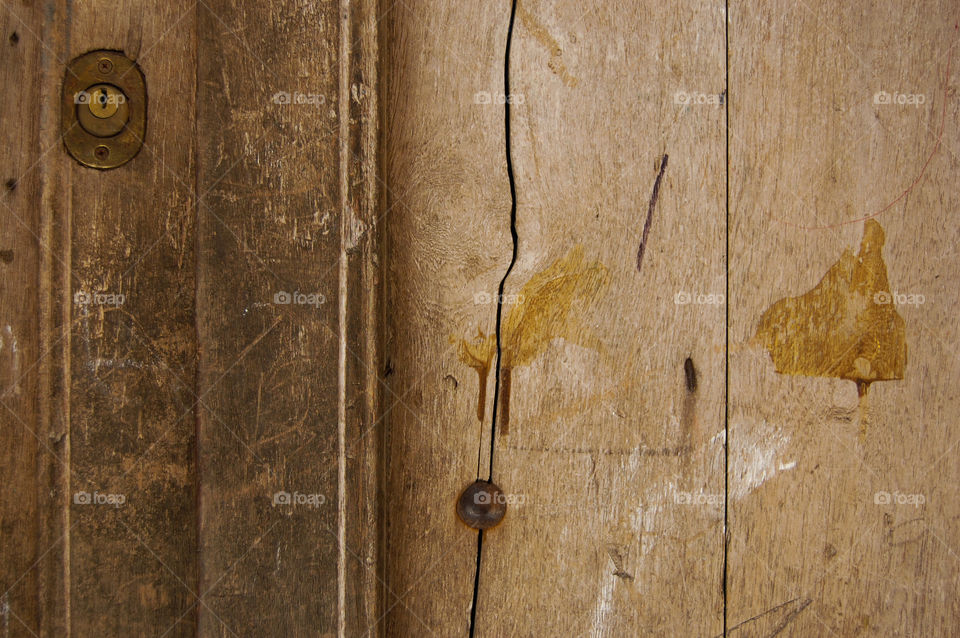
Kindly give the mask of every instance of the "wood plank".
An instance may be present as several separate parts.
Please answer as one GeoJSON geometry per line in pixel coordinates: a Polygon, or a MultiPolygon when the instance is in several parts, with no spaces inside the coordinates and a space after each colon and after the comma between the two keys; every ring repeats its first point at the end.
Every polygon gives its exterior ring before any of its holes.
{"type": "Polygon", "coordinates": [[[724,52],[722,3],[682,6],[657,3],[613,3],[591,8],[577,2],[520,0],[511,63],[511,90],[524,99],[512,106],[512,154],[517,177],[519,258],[505,288],[519,302],[505,314],[503,391],[510,395],[509,431],[505,414],[499,415],[493,478],[518,504],[484,540],[476,635],[712,635],[722,629],[723,488],[724,310],[724,52]],[[656,205],[649,204],[658,181],[656,205]]]}
{"type": "Polygon", "coordinates": [[[195,19],[191,2],[160,0],[117,3],[108,11],[90,3],[73,4],[63,24],[67,56],[56,64],[62,77],[65,62],[92,49],[118,49],[138,62],[146,78],[148,95],[146,140],[138,156],[120,168],[104,172],[83,168],[63,152],[48,159],[68,186],[57,214],[63,218],[61,241],[53,251],[71,266],[64,302],[70,304],[69,390],[63,400],[69,426],[70,506],[68,525],[70,540],[67,568],[69,630],[74,635],[185,636],[194,634],[195,616],[191,611],[197,596],[195,424],[196,379],[194,216],[194,155],[195,19]],[[97,505],[97,495],[115,502],[97,505]],[[90,504],[83,504],[83,493],[89,494],[90,504]]]}
{"type": "MultiPolygon", "coordinates": [[[[386,422],[384,503],[387,528],[385,546],[385,635],[466,636],[473,593],[478,534],[458,521],[453,508],[459,493],[477,477],[482,423],[477,421],[478,374],[457,360],[459,339],[492,330],[495,307],[474,302],[474,294],[493,294],[511,256],[507,220],[510,203],[504,162],[502,107],[478,103],[478,94],[499,90],[509,7],[508,3],[433,3],[396,3],[382,20],[383,100],[384,124],[383,160],[386,185],[384,278],[388,281],[384,375],[390,387],[384,394],[383,412],[386,422]]],[[[490,414],[491,389],[486,395],[486,415],[490,414]]],[[[479,381],[490,384],[490,374],[479,381]]]]}
{"type": "Polygon", "coordinates": [[[377,528],[374,502],[376,435],[366,437],[377,399],[369,368],[377,346],[366,330],[376,313],[374,290],[360,287],[376,281],[373,214],[377,199],[375,175],[375,42],[371,3],[364,1],[263,5],[217,0],[199,7],[198,181],[199,207],[198,325],[200,342],[201,586],[205,600],[198,623],[200,635],[287,636],[342,635],[375,623],[377,608],[375,578],[377,528]],[[291,505],[276,500],[282,491],[290,494],[291,505]]]}
{"type": "Polygon", "coordinates": [[[956,296],[959,234],[952,217],[958,205],[957,72],[956,6],[946,2],[883,2],[868,9],[855,4],[773,2],[731,4],[730,42],[731,226],[730,283],[730,530],[728,624],[730,635],[952,635],[960,610],[954,591],[958,577],[957,486],[960,468],[955,462],[960,340],[952,307],[956,296]]]}
{"type": "Polygon", "coordinates": [[[43,546],[39,533],[41,491],[38,487],[37,467],[40,462],[53,462],[54,444],[44,438],[38,404],[40,346],[38,285],[40,280],[40,200],[41,178],[38,162],[41,156],[39,124],[36,107],[41,97],[41,74],[37,72],[44,52],[40,37],[43,30],[43,15],[37,7],[3,5],[0,9],[0,50],[3,54],[0,77],[3,87],[18,87],[16,91],[6,90],[0,98],[0,107],[4,114],[4,125],[0,131],[0,225],[4,229],[0,241],[0,482],[6,490],[0,504],[0,529],[4,538],[0,551],[0,627],[6,636],[27,636],[40,632],[40,580],[37,562],[49,547],[43,546]]]}
{"type": "Polygon", "coordinates": [[[341,30],[341,94],[350,93],[346,140],[341,141],[341,158],[347,157],[345,201],[353,214],[341,216],[340,299],[342,387],[337,389],[341,399],[343,437],[341,452],[344,488],[341,493],[342,560],[339,575],[343,583],[342,636],[374,635],[383,613],[382,547],[384,534],[382,508],[383,446],[382,395],[386,386],[381,379],[384,284],[381,273],[383,184],[380,174],[379,28],[380,8],[376,1],[348,2],[347,27],[341,30]]]}
{"type": "MultiPolygon", "coordinates": [[[[724,263],[723,28],[721,4],[695,11],[645,3],[591,9],[574,2],[526,2],[519,5],[511,67],[513,155],[517,174],[519,259],[507,283],[504,322],[503,399],[511,414],[499,416],[493,477],[514,501],[503,523],[484,534],[476,635],[633,635],[656,631],[696,635],[720,632],[722,619],[723,365],[723,304],[675,303],[677,295],[722,295],[724,263]],[[639,274],[637,256],[652,190],[664,156],[669,154],[639,274]],[[675,103],[678,91],[695,96],[692,104],[675,103]]],[[[487,478],[497,288],[510,260],[509,195],[504,158],[503,58],[510,2],[471,8],[440,3],[395,9],[385,30],[385,158],[388,181],[388,371],[395,402],[389,409],[387,582],[388,634],[460,635],[468,629],[477,536],[455,519],[453,505],[460,491],[478,475],[487,478]]]]}

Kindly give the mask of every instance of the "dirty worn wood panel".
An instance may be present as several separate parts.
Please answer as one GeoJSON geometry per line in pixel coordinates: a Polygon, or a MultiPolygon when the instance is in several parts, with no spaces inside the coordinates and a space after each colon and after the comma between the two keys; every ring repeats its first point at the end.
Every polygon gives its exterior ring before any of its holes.
{"type": "Polygon", "coordinates": [[[62,533],[70,534],[66,563],[69,630],[75,635],[193,635],[194,615],[189,612],[196,598],[195,432],[194,425],[196,339],[194,323],[194,152],[193,137],[195,34],[192,6],[188,1],[119,2],[108,11],[91,3],[61,4],[50,29],[61,28],[65,55],[48,58],[60,77],[45,99],[56,105],[65,62],[92,49],[116,49],[137,60],[147,78],[149,100],[146,139],[138,156],[124,166],[106,173],[79,166],[58,147],[48,157],[51,179],[62,179],[66,186],[54,213],[63,223],[53,254],[70,266],[58,294],[69,318],[69,356],[64,359],[68,385],[61,404],[66,422],[69,509],[62,533]]]}
{"type": "MultiPolygon", "coordinates": [[[[504,159],[502,107],[478,103],[478,93],[500,90],[509,6],[506,2],[458,3],[435,1],[424,3],[383,3],[381,59],[384,131],[382,153],[386,186],[384,225],[386,299],[384,375],[389,387],[384,393],[382,410],[386,424],[384,500],[387,529],[384,550],[384,628],[388,636],[467,634],[476,562],[477,533],[458,522],[453,508],[460,491],[476,477],[482,424],[477,421],[478,374],[458,361],[459,339],[492,329],[494,306],[478,302],[495,292],[510,255],[508,217],[510,202],[504,159]]],[[[492,390],[486,393],[486,414],[490,412],[492,390]]],[[[489,385],[490,375],[480,381],[489,385]]]]}
{"type": "Polygon", "coordinates": [[[382,467],[383,446],[382,396],[386,387],[381,378],[383,311],[383,282],[381,273],[383,184],[380,172],[379,31],[380,11],[378,1],[350,1],[341,11],[342,30],[340,38],[342,61],[339,81],[341,99],[349,101],[349,116],[340,129],[340,157],[346,159],[340,188],[347,188],[341,200],[340,315],[341,420],[342,433],[339,454],[345,489],[340,494],[341,503],[342,547],[339,568],[343,584],[340,634],[347,636],[376,635],[383,612],[383,564],[382,467]]]}
{"type": "Polygon", "coordinates": [[[43,31],[42,14],[37,8],[21,5],[0,7],[0,83],[5,87],[17,87],[17,91],[5,90],[0,98],[3,115],[0,133],[0,226],[4,229],[0,238],[0,482],[5,488],[0,504],[0,532],[4,538],[0,550],[0,626],[8,636],[26,636],[40,632],[40,580],[37,561],[45,551],[39,531],[43,487],[38,486],[37,469],[40,463],[56,463],[53,443],[44,438],[38,406],[39,361],[40,357],[39,306],[41,216],[39,206],[41,178],[38,162],[41,158],[39,123],[36,113],[42,90],[40,68],[43,52],[39,34],[43,31]]]}
{"type": "Polygon", "coordinates": [[[373,238],[375,110],[372,17],[368,2],[253,4],[220,0],[199,6],[198,183],[199,254],[198,275],[199,386],[201,587],[205,601],[199,612],[200,635],[288,636],[339,635],[361,631],[376,620],[376,591],[369,570],[375,568],[376,514],[372,504],[375,436],[359,437],[372,422],[375,388],[367,387],[375,342],[367,340],[376,296],[359,286],[374,283],[373,238]]]}
{"type": "Polygon", "coordinates": [[[509,197],[504,151],[504,100],[512,101],[512,146],[518,195],[519,257],[505,290],[503,382],[500,405],[510,409],[498,417],[493,476],[511,503],[504,523],[484,534],[476,625],[477,635],[626,635],[669,630],[694,635],[720,632],[722,615],[723,413],[724,256],[723,31],[721,4],[694,11],[649,4],[613,3],[591,8],[572,2],[520,2],[514,29],[511,96],[502,95],[509,1],[471,8],[443,3],[394,9],[384,33],[385,171],[388,177],[387,248],[388,316],[387,371],[396,400],[389,410],[387,580],[388,635],[404,635],[427,628],[439,635],[463,635],[469,624],[477,535],[456,520],[453,502],[474,477],[488,478],[497,288],[510,260],[509,197]],[[664,155],[669,155],[649,229],[643,228],[664,155]],[[640,271],[637,254],[644,234],[648,237],[640,271]]]}
{"type": "Polygon", "coordinates": [[[955,592],[958,575],[957,489],[960,473],[956,459],[960,338],[954,310],[960,265],[957,255],[958,110],[956,5],[948,2],[881,2],[870,8],[856,4],[776,2],[730,4],[730,235],[730,526],[728,624],[730,635],[955,635],[960,608],[955,592]]]}
{"type": "Polygon", "coordinates": [[[498,417],[493,478],[508,495],[508,518],[484,539],[476,635],[711,635],[722,629],[724,312],[724,52],[722,2],[685,6],[648,2],[617,2],[591,6],[564,0],[520,1],[511,64],[512,154],[516,173],[519,259],[506,285],[501,413],[498,417]]]}

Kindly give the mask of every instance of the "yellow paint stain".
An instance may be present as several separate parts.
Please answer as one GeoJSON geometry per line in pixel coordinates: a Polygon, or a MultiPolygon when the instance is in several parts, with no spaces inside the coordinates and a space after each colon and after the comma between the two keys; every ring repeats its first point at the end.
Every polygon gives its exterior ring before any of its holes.
{"type": "Polygon", "coordinates": [[[861,399],[862,427],[866,426],[864,401],[870,384],[875,381],[903,379],[906,362],[905,322],[893,306],[882,250],[885,239],[884,231],[876,220],[866,220],[859,255],[854,255],[848,248],[812,290],[798,297],[787,297],[771,305],[761,316],[755,336],[768,350],[777,372],[785,374],[839,378],[855,381],[861,399]]]}
{"type": "MultiPolygon", "coordinates": [[[[597,261],[588,262],[585,258],[582,246],[577,245],[565,256],[531,277],[514,299],[509,311],[503,321],[501,342],[502,352],[501,371],[502,391],[500,417],[500,433],[509,433],[509,411],[511,384],[511,372],[514,367],[528,365],[538,356],[543,353],[554,339],[561,338],[585,347],[600,348],[590,333],[571,319],[571,314],[578,306],[588,304],[609,285],[609,276],[606,267],[597,261]]],[[[496,349],[496,334],[486,335],[480,329],[472,339],[459,339],[458,355],[460,361],[476,370],[481,381],[477,413],[478,419],[483,420],[487,377],[496,349]]]]}
{"type": "MultiPolygon", "coordinates": [[[[479,395],[477,409],[477,419],[483,421],[485,409],[487,378],[496,349],[496,341],[495,334],[486,335],[478,328],[476,336],[472,339],[461,339],[458,348],[458,357],[461,362],[476,370],[478,374],[479,388],[479,395]]],[[[455,337],[450,341],[456,341],[455,337]]]]}
{"type": "Polygon", "coordinates": [[[562,60],[562,50],[558,42],[533,14],[527,10],[523,3],[518,1],[517,6],[517,14],[522,24],[541,45],[546,48],[550,55],[548,67],[553,73],[559,76],[564,85],[572,88],[577,85],[578,79],[569,72],[562,60]]]}
{"type": "Polygon", "coordinates": [[[528,364],[545,350],[553,339],[560,338],[588,347],[596,347],[590,340],[587,333],[569,320],[570,313],[577,303],[588,303],[608,286],[609,280],[608,271],[599,261],[586,262],[582,246],[577,245],[565,257],[558,260],[544,270],[532,276],[522,288],[514,305],[503,322],[503,367],[510,368],[528,364]]]}

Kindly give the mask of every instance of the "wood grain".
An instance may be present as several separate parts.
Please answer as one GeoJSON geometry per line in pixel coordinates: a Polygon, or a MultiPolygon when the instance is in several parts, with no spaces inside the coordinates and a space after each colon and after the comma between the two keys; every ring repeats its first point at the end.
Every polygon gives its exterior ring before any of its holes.
{"type": "Polygon", "coordinates": [[[40,580],[37,560],[48,547],[42,546],[39,534],[41,489],[37,483],[36,469],[41,462],[53,462],[55,442],[45,440],[39,414],[38,395],[40,347],[38,286],[40,279],[40,197],[41,179],[37,164],[41,156],[39,122],[35,111],[41,95],[41,74],[36,73],[44,52],[37,34],[43,30],[41,11],[25,6],[3,6],[0,10],[0,49],[3,63],[0,67],[0,81],[4,87],[18,87],[17,91],[4,91],[0,99],[4,125],[0,129],[0,224],[4,230],[0,242],[0,483],[5,491],[0,502],[0,529],[4,538],[0,551],[0,625],[7,636],[26,636],[39,631],[41,611],[37,594],[40,580]]]}
{"type": "MultiPolygon", "coordinates": [[[[498,429],[493,477],[514,501],[502,525],[484,534],[476,635],[632,635],[648,631],[707,634],[721,630],[722,490],[723,305],[683,304],[684,294],[723,294],[723,112],[718,105],[723,86],[723,22],[717,11],[686,12],[653,5],[611,5],[598,12],[571,2],[521,2],[513,55],[513,153],[517,175],[519,259],[507,285],[505,370],[511,377],[509,429],[498,429]],[[641,273],[635,268],[648,204],[664,153],[669,156],[641,273]],[[713,95],[710,106],[675,103],[677,91],[713,95]],[[689,357],[698,372],[697,390],[689,392],[683,365],[689,357]],[[709,496],[709,506],[689,507],[682,496],[709,496]],[[640,35],[635,24],[657,25],[640,35]]],[[[510,258],[509,207],[503,145],[503,50],[510,4],[503,2],[472,9],[439,3],[393,12],[385,50],[386,172],[392,199],[388,199],[389,370],[398,405],[390,412],[388,586],[397,596],[387,624],[390,636],[428,629],[439,635],[460,635],[467,630],[476,536],[455,519],[453,505],[459,492],[475,478],[478,437],[486,479],[490,399],[479,424],[477,380],[494,330],[496,288],[510,258]]]]}
{"type": "Polygon", "coordinates": [[[549,322],[531,321],[540,295],[527,284],[578,250],[606,270],[607,286],[591,284],[571,310],[564,332],[553,327],[544,337],[557,336],[526,364],[512,367],[511,431],[497,434],[494,480],[519,503],[484,541],[476,635],[708,635],[721,629],[722,581],[723,401],[723,307],[722,302],[724,258],[723,165],[723,21],[715,7],[686,8],[648,3],[587,7],[571,1],[520,1],[511,66],[512,90],[524,98],[513,110],[513,158],[517,176],[519,260],[505,291],[522,296],[518,308],[531,318],[506,332],[523,335],[555,322],[556,304],[544,313],[549,322]],[[644,230],[657,178],[668,156],[648,232],[644,230]],[[689,357],[697,380],[690,391],[684,364],[689,357]]]}
{"type": "MultiPolygon", "coordinates": [[[[945,2],[881,3],[868,11],[856,5],[774,2],[764,4],[732,3],[730,19],[731,248],[730,259],[730,530],[728,624],[730,635],[953,635],[959,610],[954,590],[958,575],[956,427],[959,336],[952,311],[957,287],[956,183],[960,172],[957,144],[957,59],[956,6],[945,2]],[[860,397],[850,377],[779,374],[766,348],[756,338],[763,313],[781,299],[801,296],[813,289],[835,263],[868,268],[872,258],[859,253],[880,227],[885,238],[879,255],[888,287],[836,286],[828,322],[809,296],[781,319],[778,338],[787,348],[837,332],[850,332],[849,348],[861,353],[853,368],[881,375],[860,397]],[[895,309],[905,327],[906,362],[901,381],[883,371],[876,359],[896,337],[895,323],[852,323],[854,316],[877,318],[875,294],[895,309]],[[902,104],[884,104],[881,92],[907,96],[902,104]],[[882,296],[897,293],[891,305],[882,296]]],[[[822,358],[842,364],[847,354],[826,340],[822,358]]],[[[857,282],[856,270],[835,280],[857,282]]]]}
{"type": "Polygon", "coordinates": [[[333,0],[253,4],[232,0],[118,0],[111,4],[60,1],[0,5],[3,96],[0,159],[0,471],[0,633],[4,636],[467,636],[476,599],[476,636],[952,635],[958,617],[957,431],[960,336],[952,311],[957,291],[957,101],[960,43],[956,8],[943,0],[856,6],[785,2],[685,5],[519,0],[513,32],[509,96],[503,83],[510,0],[482,3],[333,0]],[[76,165],[61,147],[59,97],[65,65],[73,57],[99,47],[122,50],[142,65],[150,99],[145,147],[130,164],[105,173],[76,165]],[[509,500],[505,521],[484,533],[478,569],[478,534],[457,520],[454,504],[468,483],[490,476],[509,500]],[[512,256],[506,151],[515,172],[518,258],[505,284],[497,388],[497,290],[512,256]],[[81,494],[123,496],[119,506],[84,504],[81,494]],[[505,101],[511,104],[511,146],[505,148],[505,101]]]}
{"type": "Polygon", "coordinates": [[[374,175],[375,104],[370,96],[375,84],[370,2],[337,2],[261,5],[219,0],[200,6],[198,70],[199,199],[198,322],[200,345],[201,586],[206,603],[200,611],[199,634],[262,636],[345,635],[373,624],[377,615],[375,583],[367,573],[376,566],[377,529],[369,462],[378,438],[360,438],[371,424],[376,394],[368,372],[376,343],[370,340],[376,275],[371,263],[376,245],[372,216],[377,197],[374,175]],[[275,500],[283,493],[315,501],[287,504],[275,500]],[[347,527],[353,523],[371,526],[367,531],[347,527]]]}
{"type": "Polygon", "coordinates": [[[142,150],[133,161],[108,173],[86,169],[61,152],[49,158],[67,184],[61,205],[64,227],[56,252],[70,265],[69,288],[61,291],[70,305],[68,388],[63,404],[68,422],[70,482],[69,540],[69,625],[72,635],[193,635],[196,615],[190,613],[197,595],[195,430],[194,424],[196,340],[195,317],[194,198],[191,186],[195,154],[193,141],[195,30],[191,2],[123,2],[107,13],[90,4],[74,5],[64,23],[67,60],[97,48],[118,49],[139,62],[148,82],[148,127],[142,150]],[[116,495],[123,505],[96,504],[97,495],[116,495]],[[82,504],[83,493],[89,494],[93,504],[82,504]]]}
{"type": "MultiPolygon", "coordinates": [[[[381,22],[383,74],[382,85],[384,120],[383,161],[386,186],[384,279],[387,283],[386,316],[384,417],[387,423],[384,496],[387,529],[385,547],[385,630],[387,635],[467,635],[476,561],[476,533],[458,521],[454,506],[459,493],[477,477],[481,430],[490,426],[477,422],[478,374],[457,360],[459,338],[493,330],[494,305],[479,302],[493,295],[510,257],[508,218],[510,203],[503,153],[503,108],[478,102],[478,94],[501,91],[502,56],[509,6],[505,2],[469,4],[438,2],[396,4],[381,22]]],[[[490,415],[491,385],[485,414],[490,415]]]]}

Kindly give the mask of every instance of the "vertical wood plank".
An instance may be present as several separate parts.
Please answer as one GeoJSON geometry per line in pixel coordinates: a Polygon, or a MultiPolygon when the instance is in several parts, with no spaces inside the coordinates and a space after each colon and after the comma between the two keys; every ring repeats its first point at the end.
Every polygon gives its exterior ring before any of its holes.
{"type": "Polygon", "coordinates": [[[728,625],[731,635],[952,635],[960,610],[954,591],[958,576],[957,489],[960,467],[954,462],[957,440],[958,335],[955,314],[958,230],[953,218],[958,204],[957,16],[955,3],[933,1],[916,3],[884,2],[871,6],[814,2],[730,3],[731,187],[730,532],[728,625]]]}
{"type": "Polygon", "coordinates": [[[199,7],[198,181],[199,253],[198,325],[201,348],[200,369],[201,556],[204,605],[200,612],[200,635],[288,636],[343,635],[376,622],[375,578],[377,526],[361,529],[355,526],[374,523],[375,435],[362,438],[373,421],[376,393],[369,370],[377,344],[368,338],[375,311],[375,281],[375,119],[375,48],[370,3],[345,1],[271,5],[218,0],[199,7]]]}
{"type": "Polygon", "coordinates": [[[437,2],[391,4],[382,22],[384,121],[383,165],[386,182],[385,236],[386,328],[383,411],[387,426],[384,500],[386,512],[384,630],[391,636],[425,635],[460,636],[467,634],[473,589],[478,534],[458,521],[453,508],[460,491],[477,477],[482,431],[490,424],[477,422],[479,386],[487,385],[485,412],[489,417],[492,394],[491,374],[481,377],[458,360],[461,338],[492,331],[496,308],[488,302],[508,264],[510,253],[508,219],[510,204],[504,161],[502,108],[484,102],[490,91],[497,91],[503,70],[503,48],[510,6],[507,2],[457,3],[437,2]]]}
{"type": "Polygon", "coordinates": [[[0,6],[0,60],[0,83],[5,87],[17,87],[17,91],[5,90],[0,98],[0,108],[4,112],[0,149],[0,277],[0,483],[5,491],[0,503],[0,529],[4,538],[0,552],[0,629],[6,636],[28,636],[39,632],[41,614],[38,560],[49,547],[43,546],[39,531],[42,491],[37,485],[39,463],[54,463],[55,443],[45,439],[38,408],[39,361],[41,357],[39,326],[40,238],[41,232],[40,209],[41,172],[38,163],[41,158],[38,106],[41,99],[43,15],[37,7],[16,4],[0,6]]]}
{"type": "Polygon", "coordinates": [[[68,60],[94,49],[118,49],[138,62],[147,80],[148,118],[146,138],[138,156],[120,168],[104,172],[81,167],[58,148],[48,161],[67,186],[65,198],[54,211],[63,227],[53,254],[71,266],[60,299],[69,311],[68,393],[62,398],[68,432],[69,488],[68,618],[71,635],[187,636],[194,634],[197,589],[195,431],[194,423],[196,343],[194,321],[195,276],[193,112],[195,87],[195,29],[193,3],[132,1],[113,4],[110,11],[89,3],[72,4],[61,9],[67,56],[56,62],[61,80],[68,60]]]}
{"type": "Polygon", "coordinates": [[[723,162],[723,4],[690,11],[649,4],[584,7],[573,2],[525,2],[519,4],[511,71],[513,96],[502,95],[509,1],[471,9],[436,3],[393,10],[384,49],[385,171],[388,178],[388,320],[387,369],[393,399],[385,398],[390,429],[388,449],[387,628],[391,636],[426,631],[459,636],[468,629],[477,535],[456,520],[453,502],[478,473],[486,479],[494,378],[496,291],[510,260],[509,197],[504,158],[504,101],[511,98],[513,147],[518,193],[519,259],[507,283],[504,313],[504,375],[498,427],[493,477],[511,500],[505,522],[484,534],[476,635],[631,635],[645,631],[720,632],[722,614],[723,405],[723,162]],[[669,155],[640,273],[637,258],[652,190],[664,155],[669,155]]]}
{"type": "MultiPolygon", "coordinates": [[[[484,536],[476,635],[714,635],[722,630],[724,318],[724,40],[722,3],[682,6],[657,3],[607,3],[595,6],[561,0],[522,0],[518,5],[511,64],[512,157],[517,175],[519,259],[506,285],[501,406],[510,408],[498,415],[493,480],[507,493],[507,519],[484,536]]],[[[502,90],[498,78],[489,90],[502,90]]]]}
{"type": "Polygon", "coordinates": [[[343,469],[346,481],[340,496],[343,500],[340,577],[343,582],[342,634],[349,636],[375,635],[383,612],[383,534],[382,487],[383,425],[381,415],[384,386],[381,376],[383,316],[383,284],[381,271],[383,184],[380,174],[379,5],[378,1],[348,1],[345,14],[341,10],[341,21],[346,19],[347,27],[342,30],[341,95],[350,94],[347,139],[341,141],[341,152],[348,160],[341,170],[348,189],[342,198],[351,214],[342,216],[341,223],[349,231],[341,233],[340,275],[342,324],[340,336],[343,349],[343,469]]]}

